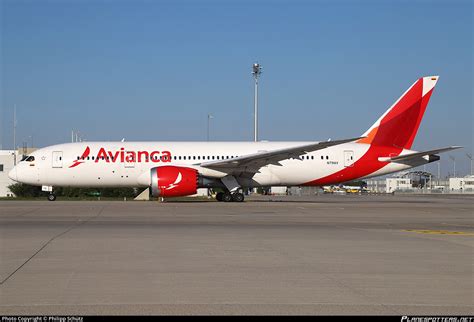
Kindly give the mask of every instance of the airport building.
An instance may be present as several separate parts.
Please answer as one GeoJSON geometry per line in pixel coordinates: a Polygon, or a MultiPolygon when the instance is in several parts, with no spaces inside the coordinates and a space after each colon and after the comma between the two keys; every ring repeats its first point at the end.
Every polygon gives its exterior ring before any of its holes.
{"type": "Polygon", "coordinates": [[[383,179],[376,178],[372,179],[369,179],[365,180],[367,184],[367,189],[369,192],[376,193],[386,193],[386,187],[387,183],[386,179],[383,179]]]}
{"type": "Polygon", "coordinates": [[[0,150],[0,197],[8,197],[13,196],[12,192],[7,187],[15,182],[8,177],[9,171],[13,168],[15,161],[15,150],[0,150]]]}
{"type": "Polygon", "coordinates": [[[36,148],[23,147],[16,150],[0,150],[0,197],[14,197],[13,193],[9,190],[8,186],[15,183],[15,181],[11,180],[8,176],[9,171],[14,167],[15,163],[21,160],[23,156],[28,154],[36,150],[36,148]]]}
{"type": "Polygon", "coordinates": [[[450,178],[449,181],[449,188],[450,192],[467,193],[474,193],[474,175],[470,175],[463,178],[450,178]]]}
{"type": "Polygon", "coordinates": [[[419,171],[407,172],[398,174],[393,177],[385,178],[376,178],[366,180],[367,184],[367,188],[370,192],[377,193],[392,193],[396,192],[409,193],[474,193],[474,175],[469,175],[465,177],[459,177],[444,179],[432,178],[431,174],[419,171]]]}
{"type": "Polygon", "coordinates": [[[272,186],[270,189],[270,193],[273,195],[287,195],[288,193],[288,188],[285,186],[272,186]]]}

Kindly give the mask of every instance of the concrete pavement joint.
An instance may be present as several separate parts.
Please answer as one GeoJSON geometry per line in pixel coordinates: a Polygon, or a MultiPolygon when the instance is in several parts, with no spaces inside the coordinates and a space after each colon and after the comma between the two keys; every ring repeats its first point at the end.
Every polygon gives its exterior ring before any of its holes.
{"type": "Polygon", "coordinates": [[[103,206],[96,215],[91,217],[86,220],[82,221],[80,221],[66,230],[57,235],[53,237],[49,240],[31,256],[17,268],[10,274],[4,279],[0,282],[0,286],[4,284],[29,262],[44,249],[51,243],[56,239],[57,239],[74,229],[79,227],[84,224],[100,216],[103,211],[105,208],[105,206],[103,206]]]}

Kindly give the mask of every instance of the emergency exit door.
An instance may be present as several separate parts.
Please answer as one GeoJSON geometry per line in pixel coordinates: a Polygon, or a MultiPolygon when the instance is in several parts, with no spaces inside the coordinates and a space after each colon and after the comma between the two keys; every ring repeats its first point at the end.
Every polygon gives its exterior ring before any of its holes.
{"type": "Polygon", "coordinates": [[[52,167],[55,168],[62,168],[63,166],[63,162],[62,157],[63,159],[63,152],[61,151],[55,151],[53,152],[52,153],[52,167]]]}
{"type": "Polygon", "coordinates": [[[346,150],[345,152],[344,150],[344,166],[347,167],[352,167],[354,162],[354,153],[355,152],[346,150]]]}

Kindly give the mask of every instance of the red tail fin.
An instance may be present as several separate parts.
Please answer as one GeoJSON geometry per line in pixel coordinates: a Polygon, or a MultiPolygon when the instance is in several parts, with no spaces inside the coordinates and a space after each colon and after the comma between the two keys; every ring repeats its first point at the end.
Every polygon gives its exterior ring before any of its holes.
{"type": "Polygon", "coordinates": [[[438,76],[422,77],[416,81],[374,124],[374,125],[362,135],[367,137],[359,140],[358,143],[365,143],[382,146],[392,146],[400,148],[410,149],[412,145],[431,95],[439,77],[438,76]]]}

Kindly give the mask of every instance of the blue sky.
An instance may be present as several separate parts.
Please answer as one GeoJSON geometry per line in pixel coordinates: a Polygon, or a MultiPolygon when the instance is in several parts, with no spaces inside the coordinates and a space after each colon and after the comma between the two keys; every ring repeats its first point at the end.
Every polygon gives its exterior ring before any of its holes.
{"type": "MultiPolygon", "coordinates": [[[[260,140],[320,140],[353,137],[361,134],[418,78],[425,75],[441,75],[413,147],[419,150],[451,145],[463,145],[466,149],[452,153],[457,159],[457,169],[462,175],[470,171],[465,153],[473,150],[473,1],[99,1],[19,1],[1,0],[1,142],[3,148],[12,148],[13,107],[16,103],[18,119],[17,143],[34,141],[36,147],[69,141],[72,128],[80,131],[86,140],[206,140],[207,113],[211,113],[211,139],[239,141],[253,139],[253,83],[250,72],[252,63],[258,61],[264,66],[260,84],[260,140]]],[[[446,154],[442,165],[443,173],[452,172],[452,163],[446,154]]],[[[436,172],[431,164],[428,169],[436,172]]]]}

